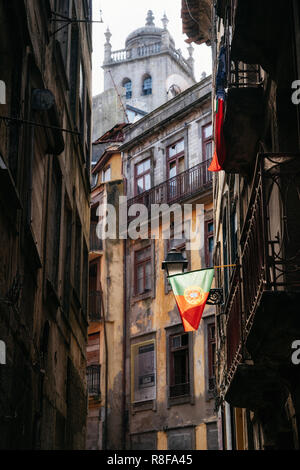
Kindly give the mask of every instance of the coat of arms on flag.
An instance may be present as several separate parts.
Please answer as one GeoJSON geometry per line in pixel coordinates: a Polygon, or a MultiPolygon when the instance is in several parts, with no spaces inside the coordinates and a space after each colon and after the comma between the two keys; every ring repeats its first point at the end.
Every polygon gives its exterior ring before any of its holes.
{"type": "Polygon", "coordinates": [[[214,275],[214,269],[210,268],[171,276],[168,278],[172,288],[185,331],[194,331],[198,329],[203,312],[211,287],[214,275]]]}

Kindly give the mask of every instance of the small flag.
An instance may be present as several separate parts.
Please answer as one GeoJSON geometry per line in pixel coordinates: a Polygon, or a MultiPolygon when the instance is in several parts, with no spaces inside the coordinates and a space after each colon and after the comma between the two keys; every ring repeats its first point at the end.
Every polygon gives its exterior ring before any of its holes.
{"type": "Polygon", "coordinates": [[[172,276],[168,278],[170,282],[175,298],[181,317],[185,332],[189,331],[193,331],[198,329],[203,312],[211,287],[214,275],[214,269],[202,269],[204,270],[194,271],[187,273],[172,276]]]}
{"type": "Polygon", "coordinates": [[[212,162],[208,170],[214,172],[222,170],[225,160],[226,156],[226,152],[225,141],[223,130],[224,120],[224,98],[218,98],[217,103],[217,108],[215,122],[215,150],[212,162]]]}

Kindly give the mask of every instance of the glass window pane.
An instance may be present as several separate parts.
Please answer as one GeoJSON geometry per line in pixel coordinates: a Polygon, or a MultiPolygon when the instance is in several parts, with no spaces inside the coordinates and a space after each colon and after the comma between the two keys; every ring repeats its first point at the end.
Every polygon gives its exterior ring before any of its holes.
{"type": "Polygon", "coordinates": [[[144,178],[139,178],[137,181],[137,193],[140,194],[143,192],[144,192],[144,178]]]}
{"type": "Polygon", "coordinates": [[[210,125],[205,127],[204,130],[204,138],[206,139],[212,136],[212,130],[213,132],[212,124],[210,125]]]}
{"type": "Polygon", "coordinates": [[[183,152],[184,150],[184,140],[182,140],[176,144],[176,152],[177,154],[183,152]]]}
{"type": "Polygon", "coordinates": [[[144,177],[145,185],[145,190],[149,190],[151,187],[151,183],[150,174],[148,174],[144,177]]]}
{"type": "Polygon", "coordinates": [[[207,144],[206,142],[205,149],[205,156],[207,160],[208,160],[212,158],[212,142],[208,142],[207,144]]]}
{"type": "Polygon", "coordinates": [[[181,141],[170,147],[169,148],[169,158],[171,158],[179,153],[183,152],[184,150],[184,140],[181,140],[181,141]]]}
{"type": "Polygon", "coordinates": [[[150,159],[148,159],[144,161],[143,164],[144,170],[142,171],[147,172],[145,171],[150,170],[150,159]]]}
{"type": "Polygon", "coordinates": [[[169,177],[171,178],[176,176],[177,172],[176,171],[176,162],[172,162],[170,165],[169,173],[169,177]]]}
{"type": "Polygon", "coordinates": [[[184,157],[180,158],[178,165],[179,174],[180,173],[184,172],[185,169],[184,164],[184,157]]]}

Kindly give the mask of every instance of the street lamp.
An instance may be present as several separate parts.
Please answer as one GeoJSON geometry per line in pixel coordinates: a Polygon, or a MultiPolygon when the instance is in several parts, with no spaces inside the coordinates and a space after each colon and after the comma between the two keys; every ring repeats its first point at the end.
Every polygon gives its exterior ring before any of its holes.
{"type": "MultiPolygon", "coordinates": [[[[187,267],[188,263],[187,259],[183,257],[182,253],[173,248],[167,255],[166,260],[163,261],[162,265],[162,269],[167,272],[168,277],[173,275],[182,274],[187,267]]],[[[209,305],[223,305],[224,301],[223,296],[223,288],[211,288],[206,303],[209,305]]]]}
{"type": "Polygon", "coordinates": [[[188,264],[188,260],[184,257],[180,251],[177,251],[174,247],[172,250],[168,252],[166,259],[166,260],[163,261],[162,265],[162,269],[166,271],[168,276],[170,276],[183,273],[186,268],[187,268],[188,264]]]}

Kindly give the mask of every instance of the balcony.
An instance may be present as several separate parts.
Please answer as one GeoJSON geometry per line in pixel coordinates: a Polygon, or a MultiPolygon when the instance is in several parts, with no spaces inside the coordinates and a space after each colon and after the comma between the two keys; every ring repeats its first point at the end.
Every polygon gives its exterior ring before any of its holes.
{"type": "Polygon", "coordinates": [[[256,63],[261,65],[268,73],[273,74],[276,70],[276,57],[278,53],[279,46],[285,30],[289,28],[288,17],[290,13],[288,5],[283,2],[271,0],[220,0],[218,10],[220,15],[224,18],[227,25],[232,26],[232,58],[235,60],[240,60],[247,63],[256,63]]]}
{"type": "Polygon", "coordinates": [[[103,249],[103,243],[101,239],[100,240],[97,234],[97,222],[91,222],[90,233],[90,252],[95,252],[102,251],[103,249]]]}
{"type": "Polygon", "coordinates": [[[263,385],[267,388],[272,388],[276,381],[268,366],[271,360],[274,367],[286,366],[290,363],[291,345],[294,339],[300,336],[299,304],[300,300],[300,197],[300,155],[274,154],[262,154],[258,156],[248,208],[240,240],[240,267],[236,268],[232,275],[229,293],[225,306],[226,326],[227,357],[225,383],[229,388],[226,399],[236,406],[247,407],[254,404],[256,394],[252,391],[263,385]],[[251,364],[243,363],[251,354],[251,364]]]}
{"type": "Polygon", "coordinates": [[[236,173],[247,174],[256,157],[257,145],[262,133],[264,116],[264,94],[261,70],[259,65],[248,64],[238,60],[233,60],[232,55],[232,47],[230,41],[231,37],[229,27],[225,35],[227,72],[226,81],[227,88],[226,111],[224,121],[224,134],[226,146],[226,158],[224,166],[224,170],[228,173],[236,173]]]}
{"type": "Polygon", "coordinates": [[[101,366],[97,364],[93,364],[95,365],[91,365],[87,366],[87,384],[88,392],[89,396],[99,396],[100,394],[100,380],[101,366]]]}
{"type": "Polygon", "coordinates": [[[173,177],[133,198],[128,201],[128,208],[134,204],[144,204],[149,210],[152,204],[163,204],[161,203],[171,204],[180,202],[180,203],[197,196],[211,189],[212,185],[212,173],[207,170],[212,160],[207,160],[173,177]]]}
{"type": "Polygon", "coordinates": [[[97,322],[101,320],[102,316],[102,292],[100,291],[90,291],[89,294],[89,320],[92,322],[97,322]]]}

